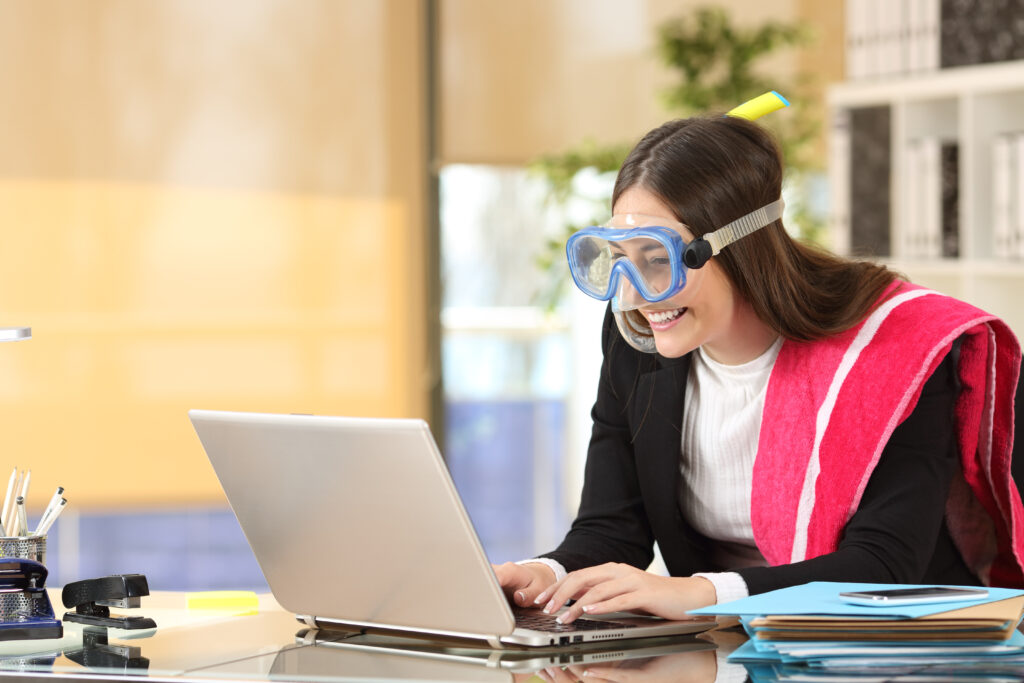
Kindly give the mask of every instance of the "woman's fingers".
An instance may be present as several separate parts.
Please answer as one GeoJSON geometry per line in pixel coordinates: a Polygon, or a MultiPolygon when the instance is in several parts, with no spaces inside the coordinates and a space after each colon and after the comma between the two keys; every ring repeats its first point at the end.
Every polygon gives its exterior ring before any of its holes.
{"type": "Polygon", "coordinates": [[[636,582],[629,576],[600,583],[593,587],[585,593],[559,617],[561,623],[570,623],[585,613],[590,614],[600,614],[617,611],[627,611],[641,608],[640,602],[641,598],[637,590],[636,582]]]}
{"type": "Polygon", "coordinates": [[[548,586],[554,582],[554,572],[548,567],[541,563],[529,563],[519,564],[508,562],[501,565],[492,565],[501,586],[514,604],[525,607],[533,607],[536,596],[548,586]]]}
{"type": "Polygon", "coordinates": [[[571,599],[578,602],[558,618],[563,623],[569,623],[580,615],[582,607],[597,599],[603,599],[625,589],[625,585],[617,582],[635,577],[643,573],[628,565],[610,563],[570,573],[561,581],[540,594],[537,599],[538,604],[543,604],[544,611],[549,614],[558,611],[571,599]]]}
{"type": "Polygon", "coordinates": [[[669,619],[686,619],[688,610],[713,604],[717,600],[713,583],[703,577],[666,577],[653,574],[622,564],[608,564],[577,571],[569,574],[561,581],[541,592],[534,601],[550,614],[559,611],[570,599],[576,602],[559,615],[560,623],[570,623],[584,613],[603,614],[608,612],[638,610],[669,619]]]}
{"type": "Polygon", "coordinates": [[[553,666],[537,671],[536,675],[549,683],[576,683],[580,680],[574,673],[567,668],[553,666]]]}

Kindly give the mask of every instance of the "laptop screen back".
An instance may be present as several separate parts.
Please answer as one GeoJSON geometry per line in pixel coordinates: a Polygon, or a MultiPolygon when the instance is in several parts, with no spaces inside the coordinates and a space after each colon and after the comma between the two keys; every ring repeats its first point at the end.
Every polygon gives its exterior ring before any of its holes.
{"type": "Polygon", "coordinates": [[[192,410],[188,414],[276,600],[287,610],[303,615],[352,622],[440,632],[503,635],[513,631],[513,618],[425,422],[412,420],[262,414],[192,410]]]}

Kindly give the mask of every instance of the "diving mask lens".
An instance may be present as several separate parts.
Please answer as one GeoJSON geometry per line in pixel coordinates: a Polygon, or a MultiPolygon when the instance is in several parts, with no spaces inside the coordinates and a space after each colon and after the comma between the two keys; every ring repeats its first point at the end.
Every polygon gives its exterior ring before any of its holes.
{"type": "Polygon", "coordinates": [[[567,254],[573,279],[581,290],[594,298],[606,300],[619,295],[624,306],[629,301],[637,301],[628,308],[636,308],[645,301],[660,301],[675,295],[686,283],[686,268],[682,261],[682,253],[686,246],[678,232],[667,227],[652,225],[640,228],[592,227],[579,231],[570,238],[567,244],[567,254]]]}

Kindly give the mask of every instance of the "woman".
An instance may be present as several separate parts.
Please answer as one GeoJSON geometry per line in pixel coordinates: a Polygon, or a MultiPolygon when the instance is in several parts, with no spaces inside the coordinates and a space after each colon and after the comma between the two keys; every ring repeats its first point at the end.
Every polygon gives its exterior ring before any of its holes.
{"type": "Polygon", "coordinates": [[[780,151],[765,129],[741,117],[721,116],[672,121],[647,134],[625,160],[614,187],[612,222],[574,235],[568,248],[574,279],[589,295],[612,300],[603,329],[604,356],[579,514],[561,546],[537,559],[494,567],[514,603],[554,611],[575,599],[560,621],[618,610],[640,610],[668,618],[682,618],[687,610],[812,580],[877,582],[1024,585],[1024,510],[1010,476],[1013,398],[1021,360],[1019,344],[1002,322],[957,300],[907,284],[881,265],[845,260],[790,239],[779,220],[782,171],[780,151]],[[671,576],[646,573],[656,541],[671,576]]]}

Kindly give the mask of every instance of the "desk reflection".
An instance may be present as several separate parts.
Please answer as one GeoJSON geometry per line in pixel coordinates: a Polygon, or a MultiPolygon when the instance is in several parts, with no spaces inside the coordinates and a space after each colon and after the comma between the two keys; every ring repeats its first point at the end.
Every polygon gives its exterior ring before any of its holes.
{"type": "MultiPolygon", "coordinates": [[[[623,642],[611,650],[607,643],[564,650],[549,649],[499,650],[454,646],[387,636],[361,635],[305,630],[296,635],[296,643],[306,646],[281,651],[277,655],[269,673],[269,678],[353,680],[437,681],[513,681],[544,680],[577,681],[590,666],[609,674],[604,680],[713,682],[716,674],[715,643],[692,636],[644,639],[635,643],[623,642]]],[[[592,672],[585,680],[603,680],[592,672]]]]}
{"type": "MultiPolygon", "coordinates": [[[[697,652],[689,652],[615,661],[592,665],[571,665],[567,667],[550,667],[536,673],[537,677],[552,683],[575,683],[582,680],[611,683],[709,683],[716,680],[717,670],[716,658],[713,651],[708,650],[697,652]]],[[[516,675],[515,680],[520,681],[528,680],[534,676],[516,675]]]]}
{"type": "Polygon", "coordinates": [[[149,667],[149,660],[141,655],[142,647],[136,644],[114,643],[109,642],[108,628],[104,627],[87,626],[83,629],[81,646],[64,650],[64,656],[82,666],[91,669],[107,672],[116,672],[145,674],[149,667]]]}
{"type": "MultiPolygon", "coordinates": [[[[726,656],[748,639],[742,631],[732,630],[714,630],[699,635],[694,638],[711,646],[704,649],[660,654],[653,656],[637,652],[638,656],[587,664],[572,664],[566,667],[550,667],[537,673],[538,677],[552,683],[564,683],[581,680],[614,683],[666,683],[670,682],[691,683],[711,682],[719,679],[736,680],[736,676],[719,677],[718,667],[723,665],[726,656]]],[[[725,665],[735,669],[733,673],[743,677],[743,668],[736,665],[725,665]]]]}

